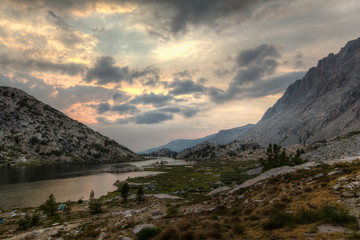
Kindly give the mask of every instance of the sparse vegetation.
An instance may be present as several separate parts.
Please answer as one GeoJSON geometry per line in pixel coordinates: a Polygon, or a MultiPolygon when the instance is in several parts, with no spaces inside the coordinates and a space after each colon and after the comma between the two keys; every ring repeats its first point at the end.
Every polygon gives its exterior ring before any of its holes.
{"type": "Polygon", "coordinates": [[[95,199],[94,195],[94,191],[92,190],[90,193],[89,206],[90,214],[97,214],[102,213],[102,206],[101,202],[96,199],[95,199]]]}
{"type": "Polygon", "coordinates": [[[296,165],[301,164],[305,162],[300,157],[300,156],[303,152],[303,150],[297,150],[295,155],[293,156],[288,156],[284,148],[283,150],[280,145],[274,144],[269,144],[269,145],[266,151],[267,159],[260,159],[260,162],[262,166],[264,171],[277,167],[279,167],[287,165],[296,165]]]}

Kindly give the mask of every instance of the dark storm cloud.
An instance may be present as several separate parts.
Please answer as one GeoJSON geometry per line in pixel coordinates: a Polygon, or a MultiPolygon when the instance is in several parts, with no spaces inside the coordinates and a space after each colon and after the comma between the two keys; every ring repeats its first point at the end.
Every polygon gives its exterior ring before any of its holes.
{"type": "Polygon", "coordinates": [[[195,0],[140,0],[91,0],[75,1],[65,0],[61,1],[57,0],[35,0],[33,1],[23,0],[10,1],[15,5],[21,6],[28,11],[31,10],[47,9],[66,16],[75,12],[85,12],[90,10],[95,11],[97,3],[118,5],[131,4],[137,5],[137,16],[140,20],[148,25],[148,31],[150,35],[164,36],[160,38],[167,39],[165,32],[169,32],[173,34],[185,33],[190,26],[199,26],[203,25],[220,30],[226,24],[222,24],[223,20],[228,20],[237,24],[242,22],[252,17],[257,13],[255,17],[258,18],[265,16],[266,9],[272,9],[271,13],[280,8],[284,7],[291,0],[195,0]]]}
{"type": "Polygon", "coordinates": [[[163,108],[159,109],[159,111],[171,113],[179,113],[181,112],[181,108],[179,107],[165,107],[167,108],[163,108]]]}
{"type": "MultiPolygon", "coordinates": [[[[231,82],[230,82],[227,90],[224,90],[212,87],[208,91],[209,96],[212,101],[217,103],[221,103],[233,100],[239,98],[252,98],[251,92],[256,88],[261,88],[265,81],[263,79],[267,76],[269,76],[275,72],[277,67],[279,64],[277,60],[280,56],[277,50],[274,46],[270,45],[263,44],[252,49],[248,49],[240,52],[235,60],[237,67],[237,71],[235,76],[231,82]],[[249,94],[245,93],[249,90],[249,94]]],[[[270,87],[275,87],[275,85],[270,87]]]]}
{"type": "Polygon", "coordinates": [[[250,87],[245,87],[243,88],[238,86],[236,87],[230,88],[226,91],[216,88],[211,88],[209,91],[209,95],[212,102],[218,103],[222,103],[237,99],[242,99],[257,98],[279,93],[285,90],[288,86],[291,83],[298,79],[300,79],[304,76],[305,72],[295,72],[287,74],[278,77],[272,78],[258,82],[250,87]]]}
{"type": "MultiPolygon", "coordinates": [[[[175,117],[171,114],[157,111],[148,111],[150,112],[146,112],[138,114],[133,117],[125,118],[121,118],[117,119],[114,123],[119,124],[127,124],[131,123],[138,124],[156,124],[164,122],[170,120],[171,120],[175,117]]],[[[108,122],[104,119],[98,119],[101,121],[106,123],[108,122]]]]}
{"type": "Polygon", "coordinates": [[[106,102],[107,103],[101,103],[93,107],[96,107],[97,111],[98,114],[102,114],[109,111],[116,112],[120,114],[128,113],[132,114],[138,111],[138,109],[134,106],[130,105],[126,103],[117,105],[110,105],[110,104],[106,102]]]}
{"type": "Polygon", "coordinates": [[[174,79],[167,87],[167,88],[171,89],[169,92],[169,94],[175,95],[179,95],[197,93],[203,93],[207,90],[206,89],[204,86],[200,85],[189,79],[185,80],[174,79]]]}
{"type": "Polygon", "coordinates": [[[29,59],[25,58],[21,59],[12,58],[5,54],[0,54],[0,67],[4,69],[10,69],[18,71],[34,71],[51,72],[69,75],[72,76],[81,74],[85,71],[86,67],[82,64],[70,63],[54,63],[40,60],[29,59]]]}
{"type": "Polygon", "coordinates": [[[163,122],[168,120],[172,120],[173,119],[173,115],[171,114],[155,111],[149,111],[151,112],[147,112],[137,115],[134,119],[134,123],[139,124],[154,124],[163,122]]]}
{"type": "Polygon", "coordinates": [[[176,107],[169,107],[158,109],[158,110],[162,112],[175,113],[179,114],[186,118],[190,118],[194,116],[201,111],[200,108],[196,107],[180,107],[174,106],[176,107]]]}
{"type": "Polygon", "coordinates": [[[255,82],[253,81],[258,81],[265,75],[274,73],[275,70],[278,65],[278,62],[274,59],[267,59],[256,65],[250,66],[248,68],[239,70],[233,80],[233,84],[238,85],[242,85],[248,83],[255,82]]]}
{"type": "Polygon", "coordinates": [[[98,105],[97,108],[97,113],[100,114],[101,114],[110,110],[111,109],[111,105],[108,103],[102,103],[98,105]]]}
{"type": "Polygon", "coordinates": [[[96,83],[100,85],[110,83],[119,83],[123,81],[125,81],[130,82],[129,73],[130,72],[128,67],[121,67],[115,66],[115,62],[113,58],[109,56],[104,56],[99,58],[98,58],[93,68],[90,68],[87,72],[85,76],[85,81],[87,82],[91,82],[96,81],[96,83]]]}
{"type": "Polygon", "coordinates": [[[199,111],[200,113],[200,109],[193,107],[195,108],[189,107],[185,108],[182,111],[182,115],[186,118],[191,118],[195,116],[199,111]]]}
{"type": "Polygon", "coordinates": [[[280,55],[274,46],[270,45],[263,44],[253,49],[243,50],[245,51],[240,52],[236,58],[236,62],[239,68],[240,68],[237,72],[236,76],[235,76],[231,85],[240,85],[250,83],[255,81],[259,81],[263,76],[271,74],[275,71],[278,64],[276,58],[280,58],[280,55]]]}
{"type": "Polygon", "coordinates": [[[128,66],[122,67],[117,66],[114,58],[110,56],[103,56],[98,58],[93,68],[88,69],[84,77],[84,80],[89,83],[95,81],[99,85],[104,85],[110,83],[116,83],[127,82],[132,83],[134,79],[144,78],[143,80],[145,84],[150,85],[157,83],[159,80],[159,70],[154,68],[148,67],[143,70],[130,70],[128,66]]]}
{"type": "Polygon", "coordinates": [[[159,95],[155,94],[152,92],[149,94],[145,94],[137,96],[132,100],[129,103],[136,104],[152,105],[156,107],[161,107],[166,105],[175,98],[171,97],[173,96],[160,94],[159,95]]]}
{"type": "Polygon", "coordinates": [[[138,111],[138,109],[136,107],[129,104],[123,103],[125,104],[116,105],[112,106],[111,111],[117,112],[120,113],[130,113],[132,114],[138,111]]]}
{"type": "Polygon", "coordinates": [[[276,58],[280,57],[280,55],[274,46],[270,45],[262,44],[262,45],[255,47],[257,48],[245,50],[239,53],[236,59],[237,64],[242,67],[245,67],[255,63],[259,65],[265,59],[270,57],[272,58],[276,58]]]}

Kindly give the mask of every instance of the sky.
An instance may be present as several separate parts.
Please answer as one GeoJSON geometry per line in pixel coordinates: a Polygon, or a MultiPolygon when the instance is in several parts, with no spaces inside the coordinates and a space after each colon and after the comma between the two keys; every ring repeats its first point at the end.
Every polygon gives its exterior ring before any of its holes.
{"type": "Polygon", "coordinates": [[[60,0],[0,0],[0,86],[9,86],[21,89],[86,125],[135,151],[156,147],[175,139],[190,139],[204,137],[222,130],[258,122],[266,110],[276,102],[291,83],[303,77],[308,69],[316,65],[319,60],[331,53],[336,53],[349,41],[360,37],[360,1],[356,0],[105,0],[84,0],[80,1],[60,0]]]}

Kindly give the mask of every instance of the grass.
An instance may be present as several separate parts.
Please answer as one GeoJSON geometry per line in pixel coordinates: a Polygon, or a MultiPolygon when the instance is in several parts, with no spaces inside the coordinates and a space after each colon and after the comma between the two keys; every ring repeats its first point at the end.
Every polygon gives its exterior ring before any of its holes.
{"type": "MultiPolygon", "coordinates": [[[[172,194],[177,191],[183,197],[192,196],[209,192],[213,189],[219,187],[215,183],[220,180],[220,181],[225,180],[227,184],[232,182],[231,178],[234,176],[234,169],[246,169],[250,164],[254,164],[254,161],[245,161],[239,162],[231,160],[222,161],[218,160],[208,160],[199,162],[191,168],[187,168],[184,166],[172,166],[171,169],[167,166],[162,166],[158,168],[148,169],[152,171],[160,171],[165,173],[150,177],[142,177],[134,179],[129,179],[130,182],[145,183],[150,181],[157,185],[155,190],[145,190],[146,194],[153,193],[163,193],[172,194]],[[226,178],[221,176],[229,176],[226,178]],[[231,179],[228,181],[225,179],[231,179]]],[[[246,178],[250,178],[252,177],[246,174],[246,178]]]]}
{"type": "Polygon", "coordinates": [[[336,206],[325,205],[317,209],[310,209],[300,208],[297,212],[293,213],[289,213],[283,210],[277,210],[270,213],[269,219],[263,226],[265,230],[271,230],[286,227],[294,228],[298,225],[306,224],[310,224],[318,222],[325,222],[338,224],[343,226],[352,227],[356,226],[356,219],[353,215],[352,217],[347,210],[336,206]]]}

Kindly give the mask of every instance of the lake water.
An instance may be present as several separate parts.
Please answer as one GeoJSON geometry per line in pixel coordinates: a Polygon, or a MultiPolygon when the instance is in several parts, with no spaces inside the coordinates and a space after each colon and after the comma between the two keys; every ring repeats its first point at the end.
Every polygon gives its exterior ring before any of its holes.
{"type": "MultiPolygon", "coordinates": [[[[51,193],[55,196],[56,200],[63,202],[68,200],[75,201],[81,198],[88,199],[91,190],[95,191],[95,198],[117,189],[113,183],[118,180],[122,181],[131,178],[158,174],[161,172],[146,171],[123,173],[100,173],[100,171],[110,165],[65,165],[28,166],[9,168],[0,168],[0,209],[10,209],[18,207],[23,207],[38,206],[45,202],[51,193]]],[[[157,159],[130,163],[137,166],[143,166],[162,161],[166,161],[171,165],[182,165],[186,162],[182,160],[176,160],[168,158],[159,158],[157,159]]]]}

